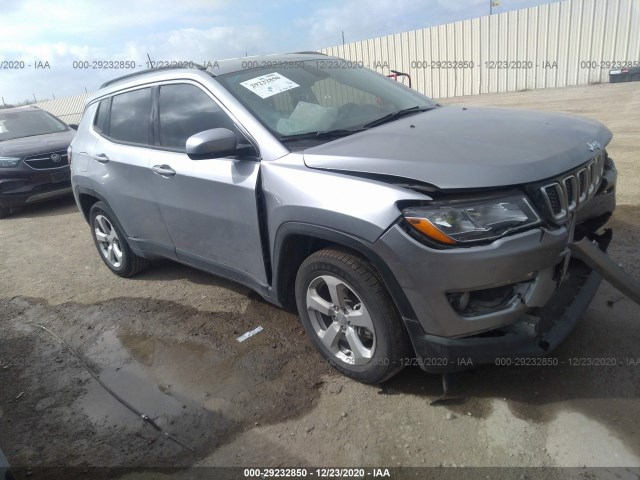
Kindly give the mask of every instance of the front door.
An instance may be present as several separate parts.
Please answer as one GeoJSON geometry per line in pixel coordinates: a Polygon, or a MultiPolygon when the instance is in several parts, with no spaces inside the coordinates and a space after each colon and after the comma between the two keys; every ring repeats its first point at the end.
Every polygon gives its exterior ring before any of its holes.
{"type": "Polygon", "coordinates": [[[156,150],[152,155],[150,163],[154,193],[167,229],[175,247],[177,256],[181,261],[240,281],[265,285],[267,281],[261,243],[256,197],[260,165],[259,161],[227,158],[192,160],[184,152],[187,138],[196,133],[213,128],[228,128],[241,135],[229,117],[206,92],[194,84],[180,83],[160,86],[158,96],[158,139],[162,150],[156,150]]]}

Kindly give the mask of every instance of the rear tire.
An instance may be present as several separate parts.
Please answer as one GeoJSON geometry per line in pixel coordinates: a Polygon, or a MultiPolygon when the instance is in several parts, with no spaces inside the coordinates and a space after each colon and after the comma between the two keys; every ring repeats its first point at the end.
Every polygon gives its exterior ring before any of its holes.
{"type": "Polygon", "coordinates": [[[140,272],[149,265],[149,261],[134,254],[131,250],[126,240],[126,237],[115,220],[115,216],[103,202],[97,202],[91,207],[90,214],[90,222],[92,237],[101,258],[107,267],[114,273],[122,277],[128,278],[133,276],[140,272]]]}
{"type": "Polygon", "coordinates": [[[305,330],[318,350],[329,364],[348,377],[364,383],[380,383],[390,378],[403,368],[403,359],[410,351],[410,343],[407,332],[390,296],[371,264],[359,256],[335,249],[323,249],[309,256],[301,265],[297,274],[295,290],[299,315],[305,330]]]}
{"type": "Polygon", "coordinates": [[[0,219],[2,219],[6,218],[10,215],[11,211],[9,207],[0,207],[0,219]]]}

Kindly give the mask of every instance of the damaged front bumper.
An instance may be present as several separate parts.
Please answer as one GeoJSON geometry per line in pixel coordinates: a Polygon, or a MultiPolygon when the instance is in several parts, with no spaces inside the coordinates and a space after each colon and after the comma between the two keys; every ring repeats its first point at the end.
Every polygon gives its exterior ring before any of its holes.
{"type": "Polygon", "coordinates": [[[593,299],[603,278],[636,303],[640,303],[640,284],[614,263],[605,253],[612,238],[611,229],[601,235],[593,234],[569,245],[572,255],[565,280],[545,307],[533,310],[517,322],[506,327],[466,338],[446,338],[425,334],[418,321],[404,319],[418,355],[418,363],[424,370],[434,373],[444,373],[466,369],[473,365],[490,363],[503,364],[505,359],[518,359],[522,365],[535,364],[531,359],[547,355],[553,351],[573,329],[593,299]]]}
{"type": "Polygon", "coordinates": [[[449,338],[426,334],[417,320],[404,319],[411,337],[417,357],[417,364],[430,373],[442,373],[463,370],[475,365],[500,362],[501,359],[530,359],[547,355],[553,351],[573,329],[589,306],[601,283],[601,276],[579,261],[571,260],[567,278],[546,306],[524,316],[518,321],[505,327],[464,338],[449,338]]]}
{"type": "Polygon", "coordinates": [[[428,372],[441,373],[465,369],[472,365],[495,362],[503,358],[529,359],[547,355],[555,349],[575,326],[591,302],[603,277],[632,300],[640,303],[640,286],[604,254],[612,238],[610,229],[602,235],[595,234],[606,222],[615,208],[615,170],[612,166],[604,180],[602,189],[593,197],[588,208],[577,215],[575,229],[568,225],[553,229],[538,229],[503,238],[489,245],[465,249],[435,250],[428,248],[409,237],[399,225],[391,227],[373,247],[390,267],[413,308],[414,318],[403,316],[411,338],[419,365],[428,372]]]}

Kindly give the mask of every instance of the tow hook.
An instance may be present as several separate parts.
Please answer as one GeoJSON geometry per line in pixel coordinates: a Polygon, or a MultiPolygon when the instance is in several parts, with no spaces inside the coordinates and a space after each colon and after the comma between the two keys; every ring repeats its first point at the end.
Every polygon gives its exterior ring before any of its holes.
{"type": "Polygon", "coordinates": [[[580,260],[597,273],[623,294],[636,303],[640,305],[640,283],[609,258],[604,251],[611,240],[611,231],[607,230],[603,235],[591,235],[569,245],[572,257],[580,260]]]}

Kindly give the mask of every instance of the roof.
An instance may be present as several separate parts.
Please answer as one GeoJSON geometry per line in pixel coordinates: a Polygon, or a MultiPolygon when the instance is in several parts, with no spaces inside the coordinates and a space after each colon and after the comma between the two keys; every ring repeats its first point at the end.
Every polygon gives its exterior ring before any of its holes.
{"type": "Polygon", "coordinates": [[[203,66],[195,63],[190,67],[179,66],[150,69],[132,73],[112,80],[105,83],[101,86],[100,91],[96,96],[89,99],[90,101],[99,96],[130,86],[143,82],[162,80],[173,77],[177,74],[187,77],[199,76],[196,73],[201,72],[209,76],[216,76],[254,68],[258,68],[288,64],[295,62],[327,58],[326,54],[315,52],[299,52],[301,53],[278,54],[255,56],[212,61],[203,66]]]}

